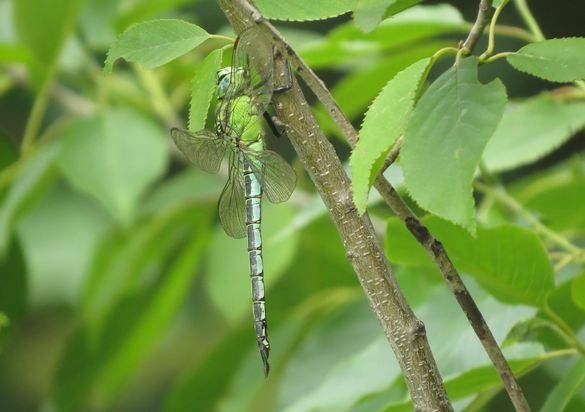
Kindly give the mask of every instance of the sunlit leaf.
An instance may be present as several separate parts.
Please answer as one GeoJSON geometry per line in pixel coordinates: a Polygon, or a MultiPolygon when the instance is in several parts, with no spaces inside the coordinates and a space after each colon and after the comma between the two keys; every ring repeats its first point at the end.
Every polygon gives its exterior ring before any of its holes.
{"type": "Polygon", "coordinates": [[[151,69],[162,65],[185,54],[209,38],[209,34],[200,27],[182,20],[162,19],[139,23],[131,27],[121,35],[119,39],[110,47],[104,67],[105,73],[111,73],[114,62],[120,58],[141,64],[145,69],[151,69]]]}
{"type": "Polygon", "coordinates": [[[564,102],[554,99],[550,94],[542,94],[521,102],[511,104],[505,113],[499,126],[485,148],[483,158],[489,170],[498,171],[507,170],[533,162],[548,154],[563,144],[574,134],[585,126],[585,103],[577,101],[573,102],[564,102]]]}
{"type": "Polygon", "coordinates": [[[76,18],[80,8],[81,0],[13,0],[12,4],[14,23],[19,39],[33,51],[39,62],[47,64],[56,59],[68,35],[75,27],[76,18]]]}
{"type": "Polygon", "coordinates": [[[352,185],[354,201],[359,212],[365,213],[369,190],[375,177],[379,173],[383,161],[395,142],[403,133],[409,121],[422,80],[431,59],[427,58],[415,63],[396,75],[382,90],[369,108],[361,128],[359,139],[352,153],[350,163],[352,174],[352,185]]]}
{"type": "Polygon", "coordinates": [[[319,20],[334,17],[343,14],[352,10],[356,0],[323,0],[311,2],[304,0],[290,0],[286,1],[274,0],[258,0],[255,2],[263,16],[269,19],[302,21],[311,20],[319,20]]]}
{"type": "Polygon", "coordinates": [[[485,85],[480,83],[477,78],[477,58],[470,57],[463,60],[443,74],[433,83],[421,98],[415,109],[405,135],[405,140],[401,152],[401,164],[409,193],[420,206],[436,215],[466,228],[471,233],[475,232],[475,216],[472,183],[473,177],[485,145],[494,132],[502,116],[506,100],[506,91],[499,79],[485,85]]]}
{"type": "Polygon", "coordinates": [[[518,70],[522,71],[549,81],[558,82],[568,82],[585,79],[585,38],[575,38],[562,38],[546,40],[541,42],[528,44],[522,48],[516,53],[507,57],[508,62],[518,70]]]}
{"type": "Polygon", "coordinates": [[[196,71],[192,81],[191,98],[189,116],[189,129],[193,131],[198,131],[204,128],[210,104],[216,88],[216,75],[217,71],[220,67],[222,60],[222,49],[218,49],[211,52],[203,61],[196,71]]]}
{"type": "Polygon", "coordinates": [[[574,278],[571,284],[571,295],[573,300],[575,304],[585,311],[585,272],[580,275],[574,278]]]}
{"type": "Polygon", "coordinates": [[[166,133],[147,117],[129,109],[116,109],[112,108],[100,114],[87,118],[76,120],[63,133],[59,157],[59,165],[62,172],[69,182],[77,189],[99,200],[118,221],[126,223],[132,218],[141,196],[149,185],[165,171],[168,154],[168,149],[166,133]]]}

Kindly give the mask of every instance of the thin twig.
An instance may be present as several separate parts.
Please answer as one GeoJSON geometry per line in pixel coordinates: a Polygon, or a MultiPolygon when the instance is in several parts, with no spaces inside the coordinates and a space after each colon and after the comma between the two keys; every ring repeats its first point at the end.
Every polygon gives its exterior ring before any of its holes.
{"type": "MultiPolygon", "coordinates": [[[[374,185],[385,201],[403,222],[427,251],[441,272],[453,293],[501,377],[504,385],[517,411],[531,411],[521,389],[517,383],[509,366],[486,322],[440,242],[436,240],[403,201],[392,186],[382,175],[378,175],[374,185]]],[[[246,10],[255,22],[264,26],[270,31],[275,42],[283,47],[288,57],[296,68],[300,76],[327,109],[349,143],[353,147],[356,143],[359,136],[323,82],[299,56],[272,24],[264,20],[258,12],[244,0],[235,1],[246,10]]],[[[473,26],[481,35],[489,21],[490,12],[486,11],[482,15],[481,21],[484,27],[473,26]]],[[[470,36],[470,53],[477,42],[478,38],[470,36]]],[[[490,8],[492,1],[482,3],[489,3],[490,8]]]]}
{"type": "Polygon", "coordinates": [[[529,8],[526,0],[514,0],[514,3],[521,17],[524,21],[527,26],[530,30],[536,42],[545,40],[545,37],[537,22],[529,8]]]}
{"type": "MultiPolygon", "coordinates": [[[[368,215],[360,216],[353,202],[351,192],[351,182],[333,148],[320,129],[300,88],[295,81],[291,91],[275,94],[273,98],[277,115],[289,125],[288,135],[300,159],[315,185],[330,213],[342,240],[348,257],[394,351],[405,378],[416,411],[452,411],[444,386],[427,340],[424,325],[413,313],[402,293],[383,253],[368,215]]],[[[217,0],[220,6],[238,33],[258,22],[273,36],[273,43],[281,53],[295,54],[290,47],[273,27],[263,20],[258,11],[245,0],[217,0]]]]}
{"type": "Polygon", "coordinates": [[[481,0],[479,5],[478,14],[475,22],[471,29],[467,38],[463,43],[462,47],[468,50],[470,54],[475,47],[477,43],[482,36],[486,27],[489,23],[494,10],[492,6],[493,0],[481,0]]]}

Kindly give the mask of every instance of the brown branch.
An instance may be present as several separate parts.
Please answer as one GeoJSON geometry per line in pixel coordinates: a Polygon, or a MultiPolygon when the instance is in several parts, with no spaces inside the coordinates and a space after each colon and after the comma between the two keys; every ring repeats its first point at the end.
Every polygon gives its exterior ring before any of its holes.
{"type": "MultiPolygon", "coordinates": [[[[442,245],[429,231],[399,196],[391,184],[380,173],[376,179],[374,185],[385,201],[401,220],[424,248],[434,261],[467,317],[471,325],[499,374],[506,390],[517,411],[529,412],[530,408],[523,393],[484,318],[442,245]]],[[[350,145],[354,147],[358,139],[358,135],[351,123],[341,110],[333,97],[323,82],[291,47],[277,30],[269,22],[265,21],[258,11],[245,0],[235,0],[242,7],[255,22],[263,25],[270,31],[276,43],[282,46],[303,80],[308,85],[328,111],[341,130],[350,145]]],[[[464,45],[471,52],[485,29],[493,12],[491,0],[481,0],[477,19],[464,45]]],[[[384,165],[385,169],[398,157],[398,150],[392,150],[384,165]]],[[[303,144],[312,140],[307,138],[303,144]]]]}
{"type": "MultiPolygon", "coordinates": [[[[416,411],[452,411],[444,386],[427,340],[424,325],[414,314],[401,292],[378,241],[368,215],[360,216],[352,201],[351,184],[333,147],[321,131],[296,81],[290,91],[273,95],[277,115],[289,125],[288,135],[300,159],[315,185],[330,213],[342,240],[348,257],[393,349],[403,373],[416,411]]],[[[279,50],[285,54],[293,51],[277,32],[273,32],[257,11],[245,0],[217,0],[220,6],[237,32],[258,22],[269,29],[279,50]]]]}
{"type": "Polygon", "coordinates": [[[481,0],[480,3],[476,20],[469,33],[467,39],[463,42],[462,47],[467,50],[470,55],[477,43],[483,34],[484,30],[490,22],[492,16],[494,12],[494,10],[492,6],[493,0],[481,0]]]}

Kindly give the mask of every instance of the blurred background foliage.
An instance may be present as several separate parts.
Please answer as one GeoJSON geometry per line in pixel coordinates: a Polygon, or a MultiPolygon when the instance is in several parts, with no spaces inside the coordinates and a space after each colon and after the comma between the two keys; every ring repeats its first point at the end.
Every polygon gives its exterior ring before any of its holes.
{"type": "MultiPolygon", "coordinates": [[[[407,393],[391,350],[367,304],[331,222],[285,138],[269,142],[295,164],[300,184],[288,204],[264,206],[265,255],[273,371],[268,380],[263,379],[252,328],[245,242],[228,238],[218,224],[214,206],[224,179],[188,168],[169,140],[169,127],[186,125],[192,77],[207,54],[224,43],[212,39],[181,58],[153,71],[119,61],[109,77],[102,72],[106,51],[119,34],[134,23],[155,18],[182,18],[212,33],[233,34],[216,4],[210,0],[0,0],[0,411],[350,411],[354,412],[410,410],[407,393]]],[[[557,265],[553,287],[520,282],[515,290],[505,290],[494,276],[493,256],[487,255],[472,264],[456,254],[465,235],[432,218],[427,222],[451,252],[494,333],[504,347],[534,409],[540,407],[558,381],[575,385],[567,411],[585,411],[585,392],[575,351],[584,338],[585,298],[574,295],[585,288],[580,264],[557,265]]],[[[331,87],[342,108],[358,126],[369,104],[388,80],[408,65],[464,38],[477,11],[477,2],[430,2],[383,25],[364,35],[347,15],[319,22],[277,24],[290,42],[331,87]]],[[[417,315],[426,323],[430,343],[457,410],[480,411],[512,410],[496,375],[463,314],[431,264],[402,226],[372,195],[371,213],[402,287],[417,315]]],[[[491,156],[512,194],[547,223],[581,247],[585,244],[585,143],[582,133],[570,134],[560,149],[513,169],[497,156],[491,156]]],[[[513,226],[486,227],[474,245],[479,250],[493,239],[507,253],[523,255],[552,277],[557,248],[517,225],[527,222],[490,202],[478,211],[483,222],[514,222],[513,226]]],[[[535,13],[547,37],[584,36],[585,5],[567,0],[533,3],[535,13]]],[[[523,98],[557,87],[511,70],[504,61],[482,68],[482,78],[502,77],[511,98],[523,98]]],[[[324,109],[316,104],[316,114],[344,161],[350,153],[324,109]]],[[[514,51],[525,42],[513,36],[500,36],[497,47],[514,51]]],[[[500,18],[504,25],[522,25],[511,6],[500,18]]],[[[389,178],[400,187],[400,173],[390,169],[389,178]]],[[[569,132],[584,126],[581,120],[569,132]]]]}

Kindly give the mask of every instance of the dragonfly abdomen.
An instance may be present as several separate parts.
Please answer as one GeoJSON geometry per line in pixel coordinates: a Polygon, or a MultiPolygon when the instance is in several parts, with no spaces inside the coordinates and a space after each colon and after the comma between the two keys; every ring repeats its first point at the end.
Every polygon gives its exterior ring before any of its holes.
{"type": "Polygon", "coordinates": [[[267,325],[265,303],[265,290],[262,253],[261,220],[261,205],[262,189],[259,181],[253,172],[247,160],[244,160],[244,176],[246,208],[246,221],[248,240],[248,249],[252,290],[253,312],[257,342],[264,366],[264,372],[266,376],[269,371],[269,365],[268,361],[270,346],[267,335],[267,325]]]}

